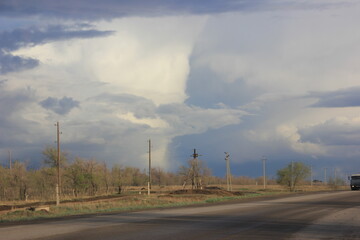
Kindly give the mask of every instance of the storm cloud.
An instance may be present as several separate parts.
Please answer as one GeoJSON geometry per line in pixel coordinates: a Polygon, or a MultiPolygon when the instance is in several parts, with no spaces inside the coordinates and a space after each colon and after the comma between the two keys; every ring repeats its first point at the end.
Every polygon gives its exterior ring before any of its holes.
{"type": "Polygon", "coordinates": [[[104,37],[109,35],[113,33],[113,31],[100,31],[92,29],[86,30],[80,29],[76,26],[70,29],[69,27],[60,25],[52,25],[44,28],[44,29],[37,27],[33,27],[25,29],[17,29],[10,31],[4,31],[0,33],[0,46],[3,51],[11,51],[16,50],[23,47],[31,47],[53,41],[57,41],[78,38],[85,38],[104,37]]]}
{"type": "Polygon", "coordinates": [[[114,33],[111,31],[100,31],[92,29],[77,29],[80,27],[89,27],[86,25],[81,25],[70,28],[68,27],[60,25],[52,25],[44,28],[34,27],[23,29],[15,29],[11,31],[6,31],[0,32],[0,74],[4,74],[20,70],[24,70],[33,68],[39,65],[39,60],[33,58],[29,58],[13,55],[12,52],[21,48],[28,47],[32,47],[54,41],[58,41],[81,38],[85,38],[104,37],[114,33]]]}
{"type": "Polygon", "coordinates": [[[337,7],[348,3],[344,2],[325,2],[303,1],[299,2],[289,0],[285,1],[255,0],[234,0],[230,1],[216,0],[199,1],[185,0],[157,0],[153,1],[141,0],[124,1],[108,0],[104,0],[100,2],[95,0],[79,0],[75,2],[70,0],[65,0],[61,1],[51,0],[46,1],[40,0],[35,0],[23,2],[19,2],[10,0],[3,0],[0,6],[0,14],[10,17],[19,16],[40,16],[62,18],[68,19],[97,20],[136,16],[150,17],[176,15],[205,14],[212,14],[232,12],[244,12],[305,9],[325,9],[329,7],[337,7]]]}
{"type": "Polygon", "coordinates": [[[335,91],[328,92],[322,93],[313,93],[308,96],[311,97],[318,98],[317,102],[311,105],[311,107],[318,107],[333,108],[354,107],[359,107],[360,105],[360,87],[351,87],[353,88],[342,89],[335,91]]]}
{"type": "Polygon", "coordinates": [[[244,174],[259,175],[255,170],[242,168],[243,164],[255,166],[264,154],[272,165],[281,167],[292,160],[314,161],[314,167],[336,167],[346,169],[344,162],[353,162],[360,157],[358,136],[360,47],[356,23],[360,21],[359,14],[360,4],[355,1],[236,0],[232,1],[214,0],[204,1],[148,0],[120,1],[111,0],[47,1],[38,0],[20,1],[4,0],[0,4],[0,79],[7,79],[0,82],[0,134],[0,157],[5,157],[7,147],[12,147],[20,160],[33,159],[37,163],[43,147],[54,143],[54,122],[59,121],[61,125],[63,149],[76,156],[98,159],[109,164],[121,164],[143,168],[147,158],[147,139],[152,138],[154,166],[172,170],[186,163],[192,149],[197,148],[215,175],[223,175],[223,151],[229,152],[235,166],[234,175],[244,174]]]}
{"type": "Polygon", "coordinates": [[[60,115],[64,115],[69,113],[73,108],[79,107],[79,101],[77,101],[73,99],[68,97],[64,97],[61,99],[54,98],[52,97],[48,97],[48,98],[40,102],[40,105],[46,109],[47,109],[51,110],[60,115]]]}
{"type": "Polygon", "coordinates": [[[327,121],[313,126],[304,128],[299,131],[302,141],[308,141],[319,144],[334,146],[348,146],[346,145],[355,146],[360,145],[360,117],[354,118],[338,117],[327,121]]]}
{"type": "Polygon", "coordinates": [[[6,54],[4,51],[0,50],[0,74],[5,74],[11,72],[19,71],[33,68],[39,65],[39,61],[37,59],[15,56],[11,54],[6,54]]]}

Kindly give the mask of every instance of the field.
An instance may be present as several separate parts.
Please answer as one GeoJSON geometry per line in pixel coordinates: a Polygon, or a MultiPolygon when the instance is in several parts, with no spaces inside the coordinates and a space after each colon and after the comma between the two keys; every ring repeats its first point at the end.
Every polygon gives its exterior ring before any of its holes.
{"type": "MultiPolygon", "coordinates": [[[[245,185],[238,185],[233,187],[232,191],[226,191],[226,186],[210,186],[204,189],[195,190],[187,189],[183,190],[180,186],[162,187],[154,186],[149,196],[145,187],[134,187],[128,188],[126,193],[122,194],[105,195],[93,197],[85,197],[73,199],[61,199],[61,204],[57,207],[54,202],[39,202],[35,201],[27,202],[22,201],[14,202],[0,202],[0,222],[14,222],[77,215],[129,211],[154,208],[158,208],[173,207],[189,205],[204,204],[257,197],[278,194],[289,194],[288,190],[278,185],[269,185],[263,190],[263,186],[245,185]]],[[[319,185],[317,186],[300,186],[297,192],[340,190],[348,190],[348,186],[339,186],[335,189],[328,186],[319,185]]]]}

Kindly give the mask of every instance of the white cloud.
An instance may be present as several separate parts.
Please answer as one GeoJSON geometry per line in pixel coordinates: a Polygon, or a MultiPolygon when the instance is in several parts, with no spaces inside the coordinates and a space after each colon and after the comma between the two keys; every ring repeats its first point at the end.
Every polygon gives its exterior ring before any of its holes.
{"type": "Polygon", "coordinates": [[[134,113],[129,112],[125,114],[118,114],[117,116],[122,119],[129,121],[136,124],[142,124],[150,126],[152,128],[168,128],[169,126],[167,122],[158,117],[156,118],[138,118],[134,116],[134,113]]]}
{"type": "Polygon", "coordinates": [[[178,136],[190,134],[194,134],[203,133],[210,129],[217,129],[225,126],[237,124],[241,123],[241,118],[248,113],[241,110],[235,109],[220,108],[218,109],[205,109],[198,107],[194,106],[190,106],[183,104],[171,104],[169,105],[160,106],[158,113],[162,118],[167,121],[171,128],[169,128],[169,134],[173,136],[178,136]]]}
{"type": "Polygon", "coordinates": [[[305,11],[291,11],[259,12],[243,15],[234,13],[212,16],[209,20],[195,51],[194,66],[207,66],[223,81],[232,82],[242,78],[250,85],[255,85],[274,93],[303,94],[311,90],[317,90],[328,91],[357,85],[360,74],[360,70],[356,67],[360,62],[360,46],[358,42],[360,36],[351,23],[360,21],[359,14],[359,5],[350,6],[344,5],[337,8],[325,9],[321,11],[317,9],[305,11]]]}
{"type": "MultiPolygon", "coordinates": [[[[192,50],[193,44],[205,21],[204,17],[170,17],[166,18],[135,18],[114,20],[110,22],[99,22],[97,27],[116,31],[111,36],[100,38],[73,40],[64,42],[55,42],[19,50],[15,54],[31,57],[40,60],[42,64],[41,68],[33,71],[43,75],[55,74],[64,78],[58,81],[68,91],[66,84],[73,85],[80,82],[93,81],[107,84],[105,90],[115,93],[124,93],[142,96],[151,100],[157,104],[172,103],[182,103],[186,98],[185,90],[187,76],[189,72],[189,57],[192,50]]],[[[59,85],[55,83],[55,87],[59,85]]]]}
{"type": "Polygon", "coordinates": [[[51,136],[53,122],[60,121],[63,130],[62,141],[74,155],[83,154],[87,157],[93,156],[107,158],[114,162],[120,161],[125,164],[141,166],[147,157],[143,143],[150,137],[154,142],[153,154],[158,164],[164,167],[168,166],[167,149],[173,138],[182,135],[200,133],[238,123],[245,112],[237,109],[230,109],[223,106],[212,110],[183,104],[187,97],[185,91],[187,78],[189,73],[189,60],[195,40],[200,33],[206,17],[170,17],[168,18],[132,18],[96,23],[100,29],[114,30],[116,33],[103,38],[86,39],[54,42],[18,50],[16,54],[39,59],[41,63],[39,67],[28,71],[9,75],[13,81],[12,88],[19,88],[25,84],[34,87],[39,102],[49,98],[54,99],[72,98],[77,101],[77,106],[62,117],[51,111],[44,112],[39,105],[36,112],[26,112],[24,118],[31,119],[41,126],[41,130],[51,136]],[[100,153],[83,149],[86,144],[93,149],[103,149],[100,153]]]}
{"type": "Polygon", "coordinates": [[[297,152],[306,155],[311,155],[313,156],[326,155],[326,149],[322,146],[319,144],[317,144],[309,142],[305,142],[301,141],[301,137],[298,131],[297,127],[289,125],[282,125],[277,127],[276,131],[279,136],[284,139],[291,148],[292,149],[297,152]]]}
{"type": "MultiPolygon", "coordinates": [[[[270,4],[266,5],[267,11],[236,12],[204,16],[146,17],[135,17],[93,22],[93,27],[102,31],[116,31],[112,35],[96,38],[63,40],[17,50],[14,54],[41,60],[39,66],[28,71],[9,73],[2,78],[7,79],[5,90],[14,93],[29,87],[33,90],[32,101],[13,111],[11,117],[22,119],[15,123],[32,127],[29,132],[16,133],[17,141],[25,140],[28,144],[36,143],[38,147],[54,140],[54,122],[59,120],[63,129],[63,142],[71,152],[88,157],[96,157],[135,166],[144,166],[147,156],[147,139],[153,139],[154,161],[163,166],[169,165],[168,146],[177,136],[217,134],[211,141],[204,139],[213,148],[223,145],[247,159],[258,159],[258,154],[267,150],[275,155],[298,154],[305,156],[355,156],[360,153],[355,148],[357,133],[358,108],[310,108],[321,96],[309,92],[334,91],[358,85],[360,56],[359,33],[354,27],[354,23],[359,22],[359,5],[341,5],[337,8],[312,8],[311,1],[305,1],[307,7],[288,10],[289,1],[283,11],[280,0],[273,11],[270,4]],[[65,96],[79,103],[64,116],[43,109],[38,103],[46,99],[63,99],[65,96]],[[226,136],[218,137],[221,131],[212,131],[231,125],[226,136]],[[206,94],[197,95],[197,106],[191,101],[195,94],[207,90],[206,94]],[[187,84],[197,78],[195,88],[187,89],[187,84]],[[212,86],[205,89],[210,79],[214,82],[212,86]],[[329,138],[329,134],[336,134],[336,138],[329,138]],[[346,147],[343,140],[348,141],[346,147]]],[[[344,90],[341,94],[347,96],[349,92],[344,90]]],[[[56,24],[56,20],[52,19],[50,24],[56,24]]],[[[66,24],[74,24],[67,19],[66,24]]]]}

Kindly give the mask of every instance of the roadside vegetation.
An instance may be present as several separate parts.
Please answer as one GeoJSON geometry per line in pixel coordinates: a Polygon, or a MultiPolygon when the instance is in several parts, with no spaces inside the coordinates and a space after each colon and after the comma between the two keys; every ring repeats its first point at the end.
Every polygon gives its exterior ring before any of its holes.
{"type": "MultiPolygon", "coordinates": [[[[141,169],[133,167],[118,165],[114,165],[110,168],[106,164],[95,159],[86,159],[77,157],[70,161],[67,153],[61,152],[59,173],[60,177],[60,191],[61,199],[69,199],[107,195],[128,193],[133,187],[146,187],[149,180],[147,169],[141,169]]],[[[48,147],[43,151],[44,159],[44,165],[38,169],[28,169],[26,162],[13,161],[11,168],[0,166],[0,201],[41,201],[46,202],[55,200],[55,187],[57,183],[57,158],[56,149],[48,147]]],[[[152,187],[166,188],[170,186],[180,186],[180,188],[192,188],[196,189],[205,186],[226,184],[226,180],[223,178],[212,176],[211,171],[198,159],[190,159],[185,166],[180,166],[177,172],[169,172],[157,167],[151,169],[151,183],[152,187]]],[[[253,178],[241,176],[232,176],[232,183],[235,185],[255,185],[262,182],[262,178],[253,178]]],[[[275,180],[268,179],[268,184],[275,184],[275,180]]]]}
{"type": "Polygon", "coordinates": [[[26,163],[15,161],[10,168],[0,166],[0,222],[19,221],[75,215],[128,211],[155,208],[205,204],[263,196],[293,192],[333,190],[347,189],[343,182],[337,180],[331,181],[326,185],[320,182],[312,184],[308,181],[309,168],[301,163],[295,163],[279,170],[277,179],[266,179],[266,188],[262,185],[263,177],[253,178],[242,176],[231,176],[232,185],[230,189],[225,178],[212,176],[211,171],[196,158],[189,160],[186,166],[181,166],[177,172],[168,172],[158,168],[151,168],[151,192],[150,196],[147,189],[149,179],[147,171],[132,167],[115,165],[110,168],[104,163],[91,159],[76,158],[69,163],[67,153],[61,152],[61,168],[57,168],[57,155],[54,148],[48,147],[43,151],[44,159],[44,165],[39,169],[28,169],[26,163]],[[60,204],[56,206],[57,169],[60,169],[60,204]]]}
{"type": "MultiPolygon", "coordinates": [[[[20,201],[2,202],[6,205],[1,205],[2,207],[11,205],[11,209],[0,211],[0,223],[29,221],[39,219],[45,219],[68,216],[117,212],[123,212],[159,208],[176,207],[216,203],[230,201],[240,201],[243,199],[255,198],[283,194],[289,194],[289,191],[280,185],[268,185],[265,190],[261,186],[255,185],[234,185],[231,192],[224,190],[225,185],[220,188],[213,186],[207,187],[208,189],[201,190],[191,189],[182,189],[183,186],[155,187],[151,194],[147,196],[147,191],[142,187],[129,187],[127,192],[120,194],[104,195],[93,197],[81,197],[63,200],[59,206],[55,206],[55,202],[20,201]]],[[[327,191],[331,190],[330,186],[325,186],[317,185],[315,186],[299,186],[298,191],[302,192],[309,191],[327,191]]],[[[344,187],[339,187],[339,189],[344,189],[344,187]]]]}
{"type": "MultiPolygon", "coordinates": [[[[37,211],[29,210],[29,207],[23,207],[16,210],[6,211],[0,215],[0,221],[2,222],[32,220],[42,218],[49,218],[76,215],[113,212],[118,212],[140,210],[156,208],[174,207],[204,204],[235,200],[272,194],[275,192],[230,192],[216,188],[217,189],[203,190],[181,190],[171,191],[167,193],[155,193],[153,192],[149,195],[142,193],[140,189],[138,193],[134,191],[127,194],[119,195],[109,195],[96,198],[81,198],[64,201],[58,206],[53,204],[46,210],[41,210],[37,211]]],[[[39,209],[42,209],[44,205],[39,205],[39,209]]],[[[35,202],[29,205],[36,206],[35,202]]]]}
{"type": "Polygon", "coordinates": [[[288,187],[291,192],[295,191],[295,190],[298,185],[309,177],[311,173],[310,171],[310,167],[309,167],[304,164],[300,162],[293,162],[284,168],[277,171],[277,182],[282,185],[288,187]]]}

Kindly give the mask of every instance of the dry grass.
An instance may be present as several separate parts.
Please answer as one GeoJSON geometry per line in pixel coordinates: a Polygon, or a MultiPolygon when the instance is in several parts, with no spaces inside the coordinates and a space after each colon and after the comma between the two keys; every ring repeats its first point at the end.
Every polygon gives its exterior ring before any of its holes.
{"type": "MultiPolygon", "coordinates": [[[[340,186],[324,185],[321,184],[317,185],[301,185],[297,186],[295,191],[300,192],[311,192],[322,191],[343,190],[349,190],[349,186],[348,185],[344,186],[340,186]]],[[[283,186],[279,185],[267,185],[265,190],[264,190],[263,185],[237,185],[233,186],[233,191],[245,190],[254,191],[272,191],[287,192],[290,190],[289,189],[283,186]]],[[[223,186],[224,189],[227,186],[223,186]]]]}
{"type": "MultiPolygon", "coordinates": [[[[26,210],[25,208],[12,211],[3,212],[0,215],[0,222],[19,221],[23,221],[44,218],[49,218],[74,215],[111,212],[116,212],[155,208],[179,206],[208,203],[260,196],[274,194],[288,193],[287,189],[278,185],[269,185],[263,190],[263,186],[245,185],[234,185],[232,189],[238,194],[223,194],[227,191],[205,191],[196,193],[186,192],[175,194],[170,193],[180,189],[179,186],[163,188],[164,187],[153,186],[151,196],[146,195],[147,191],[141,190],[141,187],[129,189],[128,194],[120,195],[105,196],[102,198],[85,198],[74,201],[62,202],[60,206],[50,205],[50,212],[42,211],[37,212],[26,210]]],[[[304,186],[298,186],[298,191],[324,191],[335,190],[330,186],[304,186]]],[[[14,206],[25,202],[11,202],[3,203],[3,205],[8,204],[14,206]]],[[[338,190],[345,189],[349,189],[346,185],[338,188],[338,190]]],[[[219,186],[225,190],[227,186],[219,186]]]]}
{"type": "Polygon", "coordinates": [[[13,211],[9,211],[0,215],[0,221],[3,222],[32,220],[42,218],[49,218],[74,215],[89,214],[96,213],[117,212],[156,208],[158,208],[191,205],[230,200],[259,195],[264,195],[264,193],[250,193],[239,196],[234,195],[232,196],[220,196],[216,194],[175,194],[162,193],[158,194],[151,194],[150,196],[143,194],[134,195],[134,194],[116,198],[98,200],[87,202],[73,202],[61,203],[60,206],[50,206],[50,212],[41,211],[35,212],[24,209],[21,209],[13,211]]]}

